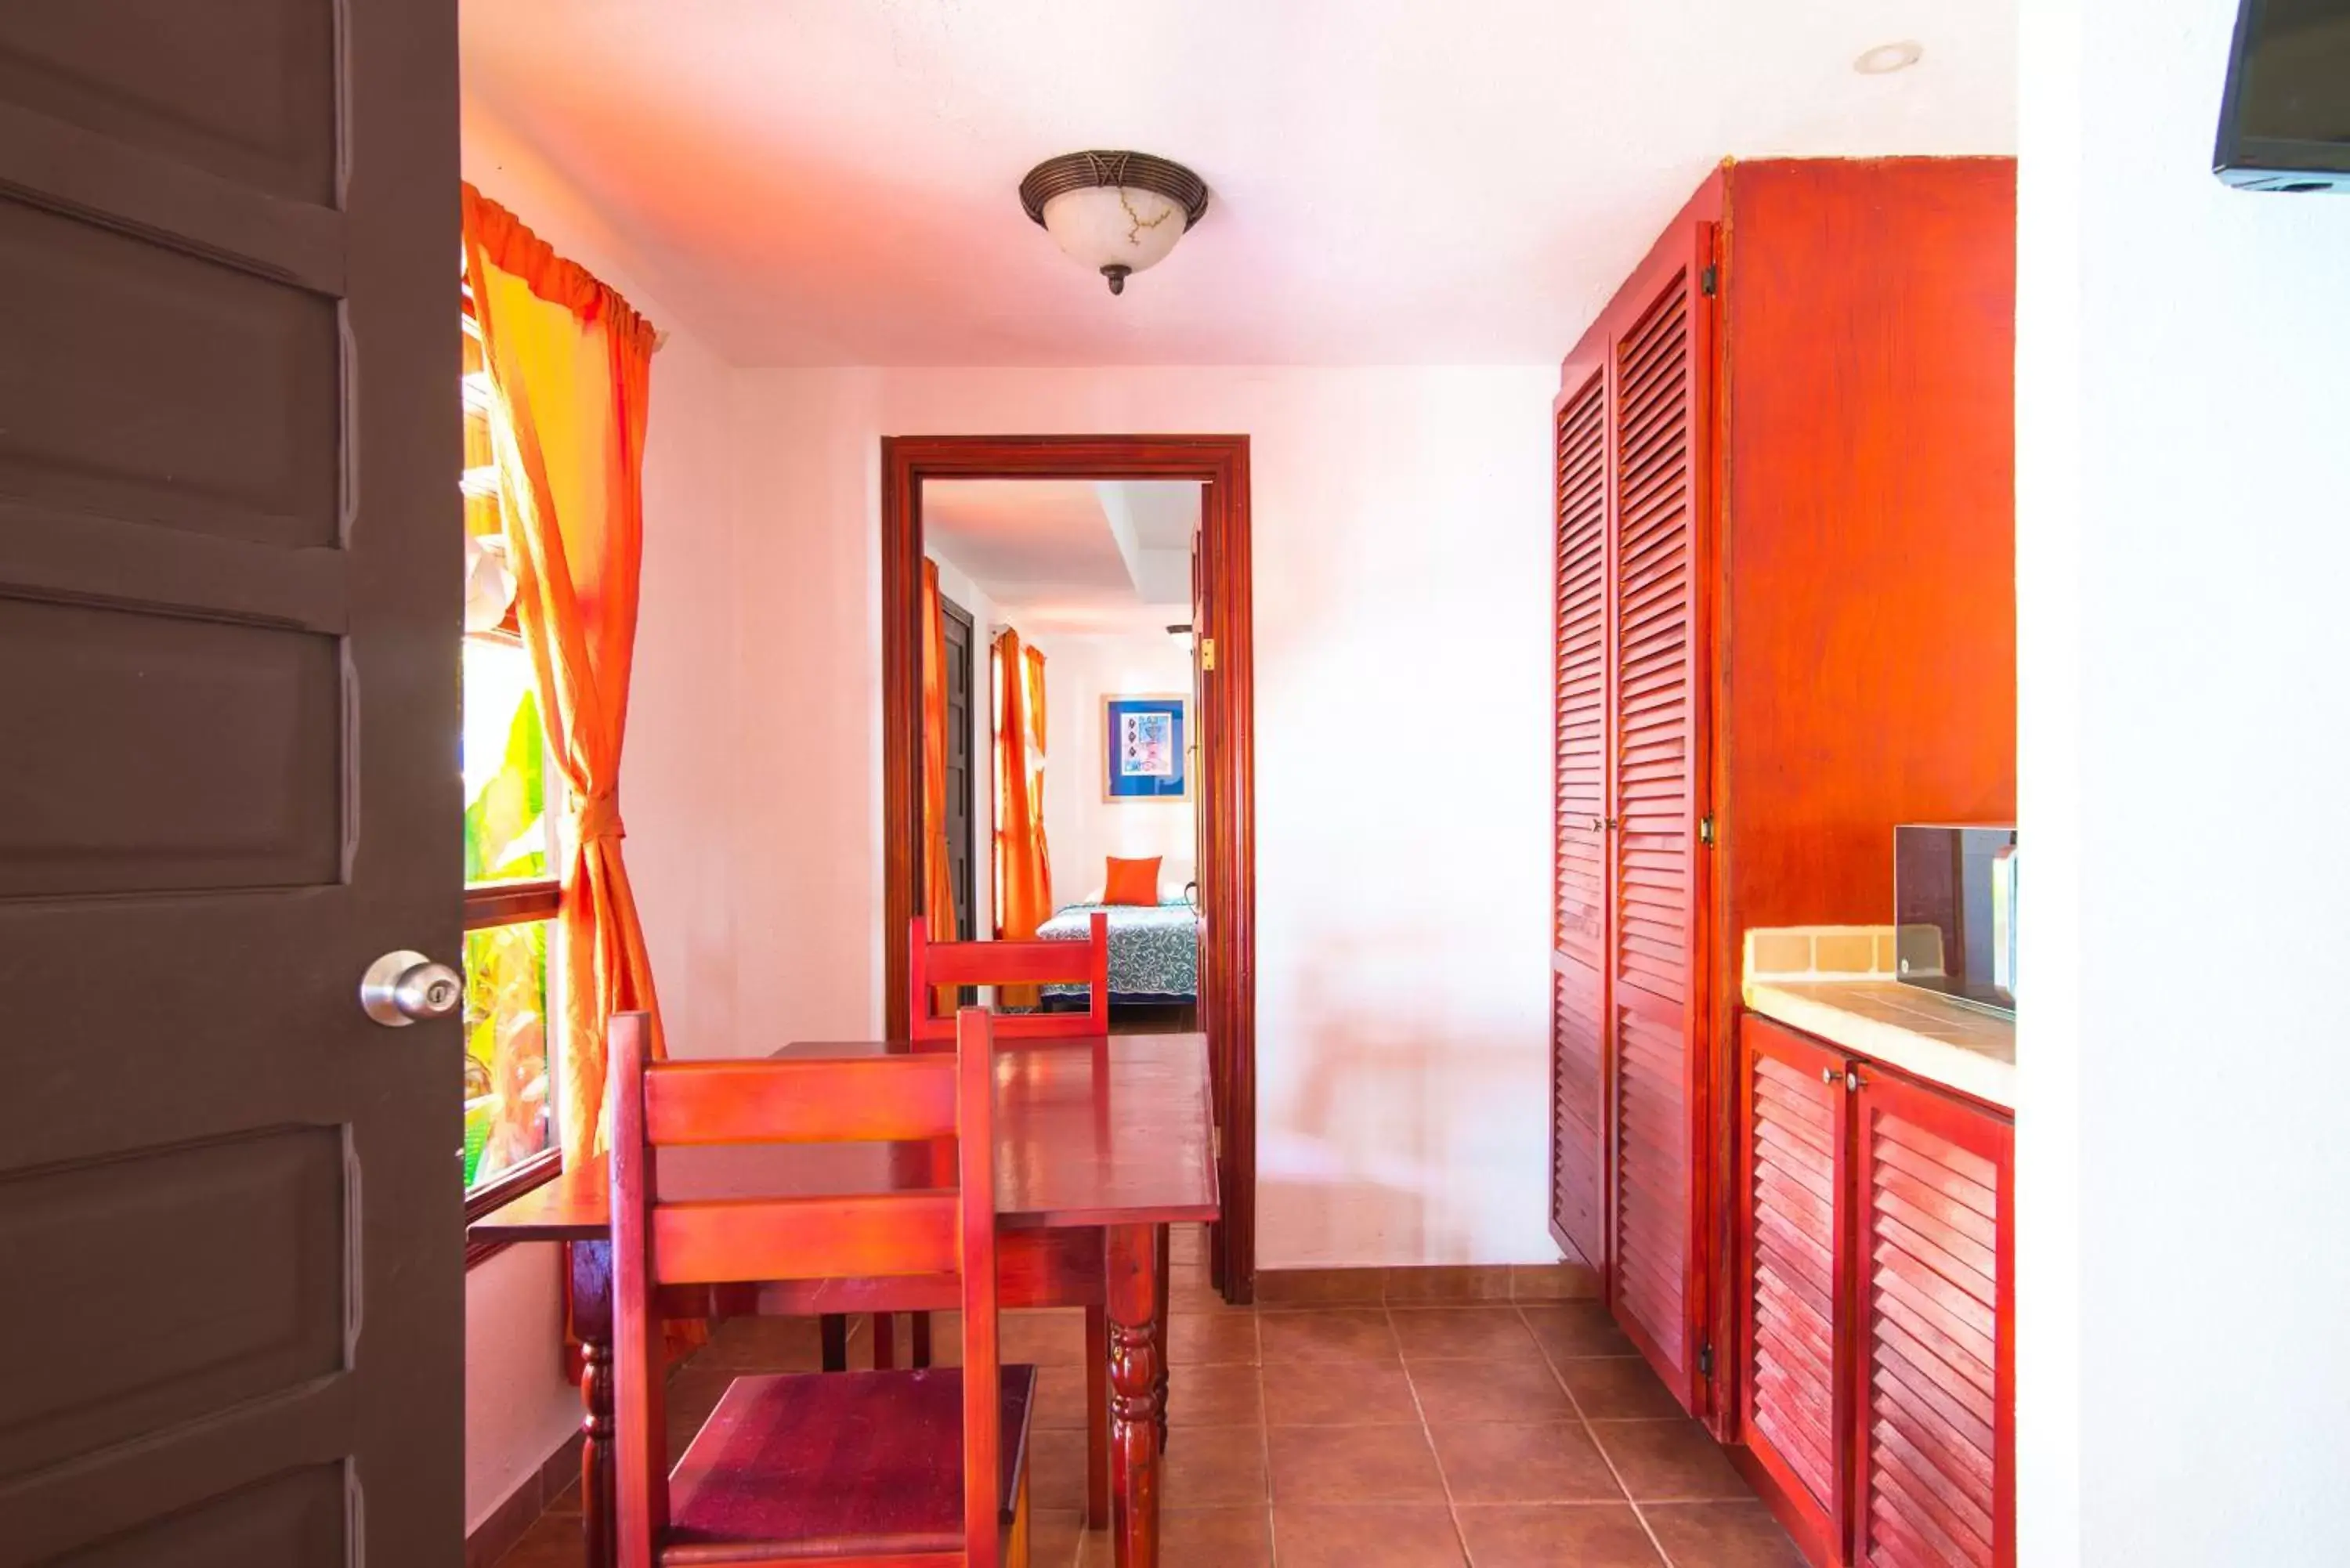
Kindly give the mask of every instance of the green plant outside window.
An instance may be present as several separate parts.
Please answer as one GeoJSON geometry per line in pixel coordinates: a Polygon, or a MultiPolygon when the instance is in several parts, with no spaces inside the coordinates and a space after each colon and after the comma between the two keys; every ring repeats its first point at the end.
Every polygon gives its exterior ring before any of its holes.
{"type": "MultiPolygon", "coordinates": [[[[464,1179],[468,1189],[550,1147],[555,1138],[547,1020],[547,922],[541,920],[469,930],[464,942],[465,1002],[464,1179]]],[[[540,879],[549,875],[546,805],[546,744],[525,653],[514,642],[470,637],[464,646],[464,872],[469,885],[540,879]]]]}

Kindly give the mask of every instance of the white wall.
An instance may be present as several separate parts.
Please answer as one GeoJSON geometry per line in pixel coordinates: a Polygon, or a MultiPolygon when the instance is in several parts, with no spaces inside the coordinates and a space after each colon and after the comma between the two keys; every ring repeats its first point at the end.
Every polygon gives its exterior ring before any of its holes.
{"type": "MultiPolygon", "coordinates": [[[[640,284],[627,248],[553,171],[470,96],[464,104],[464,174],[556,247],[623,292],[667,337],[653,363],[645,465],[645,544],[639,631],[620,794],[629,865],[671,1046],[680,1054],[728,1054],[737,1047],[737,968],[745,952],[733,935],[734,832],[747,783],[726,758],[727,737],[761,716],[741,701],[733,578],[737,450],[731,367],[675,325],[640,284]]],[[[467,1276],[467,1517],[473,1528],[578,1428],[578,1392],[561,1376],[558,1250],[531,1244],[508,1250],[467,1276]]]]}
{"type": "Polygon", "coordinates": [[[2340,685],[2350,641],[2350,200],[2234,193],[2208,172],[2235,0],[2052,0],[2024,10],[2019,318],[2019,569],[2022,814],[2033,891],[2022,967],[2033,989],[2021,1013],[2019,1401],[2023,1563],[2031,1565],[2335,1564],[2350,1542],[2350,1338],[2342,1332],[2350,1271],[2341,1206],[2350,1189],[2350,1033],[2341,888],[2350,884],[2350,837],[2341,833],[2350,732],[2340,685]]]}
{"type": "MultiPolygon", "coordinates": [[[[1193,877],[1196,857],[1196,799],[1104,801],[1105,750],[1102,707],[1106,696],[1189,693],[1192,681],[1190,642],[1160,632],[1137,636],[1040,636],[1036,642],[1045,654],[1049,741],[1045,799],[1055,908],[1084,900],[1103,888],[1107,857],[1161,858],[1161,895],[1178,896],[1193,877]]],[[[1197,736],[1186,731],[1186,745],[1195,744],[1197,736]]]]}
{"type": "Polygon", "coordinates": [[[1551,366],[1494,368],[754,370],[739,377],[742,528],[733,554],[743,691],[757,705],[723,755],[744,783],[732,888],[742,951],[735,1013],[768,1035],[868,1032],[879,1024],[879,443],[883,433],[1245,431],[1253,438],[1259,849],[1260,1262],[1266,1266],[1519,1261],[1555,1257],[1545,1227],[1547,1018],[1551,366]]]}

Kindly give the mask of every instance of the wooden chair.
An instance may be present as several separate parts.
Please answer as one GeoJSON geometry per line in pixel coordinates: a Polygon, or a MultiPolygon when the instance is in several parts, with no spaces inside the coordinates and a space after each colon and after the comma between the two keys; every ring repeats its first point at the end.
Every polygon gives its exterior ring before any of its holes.
{"type": "MultiPolygon", "coordinates": [[[[940,987],[1081,982],[1088,987],[1088,1008],[1083,1012],[993,1014],[994,1037],[1007,1043],[1107,1036],[1109,1032],[1107,914],[1093,912],[1087,942],[1035,940],[932,943],[923,916],[913,917],[910,933],[908,1031],[917,1052],[953,1034],[953,1021],[935,1014],[931,1002],[940,987]]],[[[1105,1306],[1086,1308],[1086,1360],[1088,1381],[1088,1525],[1101,1529],[1108,1523],[1107,1315],[1105,1306]]],[[[929,1313],[916,1313],[910,1323],[910,1360],[916,1367],[928,1366],[932,1359],[933,1324],[929,1313]]],[[[893,1366],[897,1356],[894,1318],[877,1314],[872,1324],[875,1366],[893,1366]]],[[[824,1328],[826,1345],[846,1345],[846,1323],[827,1320],[824,1328]]]]}
{"type": "Polygon", "coordinates": [[[988,1014],[974,1007],[960,1016],[957,1052],[861,1058],[650,1063],[646,1016],[622,1013],[611,1023],[612,1186],[618,1537],[619,1568],[710,1563],[766,1568],[818,1561],[832,1568],[1025,1568],[1028,1518],[1025,1450],[1036,1378],[1033,1366],[998,1366],[992,1044],[988,1014]],[[661,1324],[654,1302],[662,1285],[753,1281],[948,1275],[960,1277],[964,1363],[960,1369],[738,1376],[671,1472],[667,1468],[661,1324]],[[829,1197],[737,1195],[701,1199],[660,1198],[655,1161],[665,1146],[918,1141],[956,1139],[955,1184],[944,1189],[829,1197]]]}
{"type": "Polygon", "coordinates": [[[1108,1034],[1107,917],[1098,910],[1092,915],[1087,942],[1042,940],[931,943],[922,916],[911,922],[909,972],[909,1034],[916,1043],[955,1038],[955,1019],[935,1013],[931,1001],[939,988],[984,985],[1084,984],[1089,987],[1089,1007],[1085,1012],[1000,1013],[994,1016],[994,1038],[1003,1041],[1101,1036],[1108,1034]]]}

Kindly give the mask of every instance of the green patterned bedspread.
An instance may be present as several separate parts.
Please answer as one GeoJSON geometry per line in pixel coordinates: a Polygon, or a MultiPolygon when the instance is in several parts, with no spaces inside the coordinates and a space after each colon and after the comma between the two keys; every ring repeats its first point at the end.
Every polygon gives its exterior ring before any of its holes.
{"type": "MultiPolygon", "coordinates": [[[[1090,916],[1098,909],[1108,914],[1109,987],[1113,1002],[1196,1001],[1198,986],[1198,914],[1190,903],[1177,898],[1157,906],[1079,904],[1065,907],[1037,929],[1040,939],[1083,941],[1087,936],[1090,916]]],[[[1046,998],[1081,997],[1083,986],[1045,986],[1046,998]]]]}

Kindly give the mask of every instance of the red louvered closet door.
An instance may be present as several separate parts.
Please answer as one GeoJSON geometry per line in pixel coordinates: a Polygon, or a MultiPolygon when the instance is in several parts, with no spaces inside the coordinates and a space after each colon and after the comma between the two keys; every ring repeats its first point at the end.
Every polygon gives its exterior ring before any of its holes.
{"type": "Polygon", "coordinates": [[[1747,1014],[1742,1026],[1739,1195],[1742,1267],[1738,1284],[1742,1436],[1749,1449],[1805,1517],[1814,1562],[1842,1559],[1849,1389],[1841,1376],[1840,1303],[1848,1302],[1848,1058],[1757,1015],[1747,1014]]]}
{"type": "Polygon", "coordinates": [[[1865,1067],[1856,1106],[1859,1302],[1854,1519],[1856,1562],[1876,1568],[1906,1568],[1914,1563],[2011,1568],[2014,1562],[2013,1411],[2012,1127],[2007,1118],[1865,1067]]]}
{"type": "Polygon", "coordinates": [[[1596,1268],[1607,1267],[1604,1033],[1607,927],[1607,415],[1604,366],[1594,366],[1580,386],[1562,396],[1555,408],[1557,468],[1555,662],[1555,872],[1553,1095],[1551,1220],[1555,1235],[1596,1268]]]}
{"type": "Polygon", "coordinates": [[[1699,803],[1704,703],[1700,674],[1700,389],[1709,349],[1696,256],[1687,252],[1667,265],[1611,349],[1612,600],[1611,616],[1612,929],[1608,950],[1614,1138],[1611,1293],[1616,1316],[1684,1403],[1697,1410],[1705,1397],[1698,1358],[1704,1289],[1698,1252],[1699,1078],[1695,1046],[1704,1009],[1699,803]]]}

